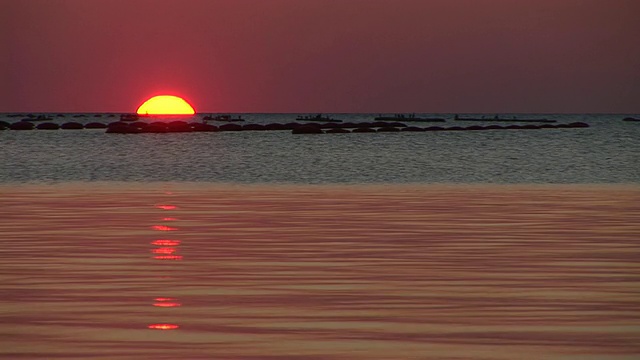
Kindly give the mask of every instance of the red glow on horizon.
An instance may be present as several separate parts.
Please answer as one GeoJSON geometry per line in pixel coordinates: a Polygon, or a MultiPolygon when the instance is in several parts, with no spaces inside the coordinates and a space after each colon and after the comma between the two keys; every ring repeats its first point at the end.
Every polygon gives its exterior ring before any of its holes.
{"type": "Polygon", "coordinates": [[[179,229],[175,227],[173,227],[162,225],[155,225],[151,227],[154,228],[152,229],[159,231],[176,231],[179,229]]]}
{"type": "Polygon", "coordinates": [[[148,326],[149,329],[160,330],[172,330],[177,329],[180,327],[178,325],[172,324],[152,324],[148,326]]]}
{"type": "Polygon", "coordinates": [[[152,245],[163,246],[176,246],[180,245],[181,241],[179,240],[159,239],[160,240],[155,240],[151,242],[152,245]]]}

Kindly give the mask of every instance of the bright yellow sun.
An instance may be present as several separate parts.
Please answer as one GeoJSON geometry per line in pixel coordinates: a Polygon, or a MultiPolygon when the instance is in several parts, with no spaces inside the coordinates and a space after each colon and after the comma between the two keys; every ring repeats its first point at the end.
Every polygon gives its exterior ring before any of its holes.
{"type": "Polygon", "coordinates": [[[142,115],[191,115],[195,114],[194,108],[186,101],[183,98],[171,95],[159,95],[151,98],[144,102],[137,110],[137,114],[142,115]]]}

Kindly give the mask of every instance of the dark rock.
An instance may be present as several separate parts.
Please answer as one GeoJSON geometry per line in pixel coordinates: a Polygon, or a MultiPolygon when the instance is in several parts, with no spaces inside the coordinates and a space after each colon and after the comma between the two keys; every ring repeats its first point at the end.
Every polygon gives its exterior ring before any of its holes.
{"type": "Polygon", "coordinates": [[[219,131],[218,127],[210,124],[196,123],[191,123],[191,128],[192,126],[193,131],[200,132],[214,132],[219,131]]]}
{"type": "Polygon", "coordinates": [[[243,130],[241,125],[237,124],[223,124],[225,125],[221,125],[219,128],[220,131],[239,131],[243,130]]]}
{"type": "Polygon", "coordinates": [[[169,132],[189,132],[193,131],[192,127],[186,122],[184,121],[172,121],[167,124],[168,133],[169,132]]]}
{"type": "Polygon", "coordinates": [[[397,127],[406,127],[407,125],[403,123],[399,122],[391,122],[393,123],[389,123],[388,126],[397,127]]]}
{"type": "Polygon", "coordinates": [[[42,123],[37,125],[36,128],[39,130],[58,130],[60,127],[61,126],[55,123],[47,122],[46,123],[42,123]]]}
{"type": "Polygon", "coordinates": [[[33,123],[26,121],[22,121],[11,124],[9,127],[12,130],[33,130],[35,126],[34,125],[33,123]]]}
{"type": "Polygon", "coordinates": [[[102,129],[107,128],[107,125],[102,123],[96,122],[90,122],[92,123],[85,124],[84,127],[86,129],[102,129]]]}
{"type": "Polygon", "coordinates": [[[347,129],[339,128],[333,128],[328,130],[327,129],[326,133],[350,133],[351,131],[347,129]]]}
{"type": "Polygon", "coordinates": [[[482,126],[474,125],[473,126],[469,126],[464,129],[467,130],[476,131],[481,130],[485,130],[486,128],[482,126]]]}
{"type": "Polygon", "coordinates": [[[242,128],[243,130],[256,131],[266,130],[265,126],[260,124],[245,124],[247,125],[243,125],[242,128]]]}
{"type": "Polygon", "coordinates": [[[272,123],[265,125],[265,129],[268,130],[286,130],[286,126],[284,124],[276,123],[272,123]]]}
{"type": "Polygon", "coordinates": [[[59,127],[62,129],[71,130],[79,130],[84,129],[84,126],[82,124],[75,122],[68,122],[63,124],[59,127]]]}
{"type": "Polygon", "coordinates": [[[311,126],[311,124],[307,125],[306,125],[298,127],[292,130],[292,134],[323,134],[323,132],[320,126],[311,126]]]}
{"type": "Polygon", "coordinates": [[[377,130],[367,127],[357,127],[351,132],[356,133],[375,133],[376,131],[377,130]]]}

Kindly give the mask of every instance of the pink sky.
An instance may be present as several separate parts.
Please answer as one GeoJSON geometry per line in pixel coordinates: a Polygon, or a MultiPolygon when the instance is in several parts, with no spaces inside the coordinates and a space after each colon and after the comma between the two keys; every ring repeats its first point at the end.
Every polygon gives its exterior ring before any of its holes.
{"type": "Polygon", "coordinates": [[[131,112],[148,97],[163,93],[184,96],[200,112],[607,112],[628,113],[640,112],[640,0],[46,0],[0,0],[0,93],[0,111],[95,112],[131,112]]]}

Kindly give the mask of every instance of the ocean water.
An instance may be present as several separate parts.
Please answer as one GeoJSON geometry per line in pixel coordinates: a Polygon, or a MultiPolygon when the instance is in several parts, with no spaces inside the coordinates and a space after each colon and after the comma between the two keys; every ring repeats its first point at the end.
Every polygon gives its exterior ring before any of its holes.
{"type": "MultiPolygon", "coordinates": [[[[516,117],[556,119],[559,123],[588,122],[589,128],[565,129],[379,133],[351,134],[294,135],[289,131],[252,131],[208,133],[139,134],[135,135],[105,134],[104,130],[0,131],[0,147],[4,160],[0,164],[0,182],[135,181],[187,181],[225,183],[365,184],[376,183],[538,183],[637,183],[640,179],[640,123],[621,121],[625,115],[500,114],[504,118],[516,117]]],[[[275,122],[286,123],[295,121],[297,114],[243,114],[246,123],[266,124],[275,122]]],[[[407,123],[419,126],[465,126],[492,123],[454,121],[452,115],[432,114],[416,114],[420,116],[446,117],[447,123],[407,123]]],[[[67,113],[64,118],[54,117],[55,122],[77,121],[84,123],[95,121],[109,122],[117,119],[86,114],[79,118],[67,113]]],[[[371,121],[376,114],[331,114],[335,118],[350,122],[371,121]]],[[[15,121],[20,118],[8,118],[6,113],[0,120],[15,121]]],[[[198,115],[187,120],[198,120],[204,115],[198,115]]]]}
{"type": "MultiPolygon", "coordinates": [[[[415,359],[630,360],[640,358],[640,193],[638,157],[640,123],[622,122],[623,115],[545,115],[562,123],[584,121],[591,127],[571,129],[297,135],[288,131],[118,135],[98,130],[0,131],[0,324],[0,358],[7,359],[415,359]]],[[[248,123],[292,122],[297,114],[243,114],[248,123]]],[[[109,122],[107,117],[67,115],[54,121],[109,122]]],[[[346,121],[370,121],[375,114],[334,114],[346,121]]],[[[473,125],[448,120],[445,126],[473,125]]]]}

